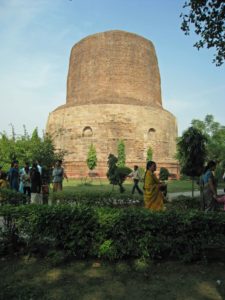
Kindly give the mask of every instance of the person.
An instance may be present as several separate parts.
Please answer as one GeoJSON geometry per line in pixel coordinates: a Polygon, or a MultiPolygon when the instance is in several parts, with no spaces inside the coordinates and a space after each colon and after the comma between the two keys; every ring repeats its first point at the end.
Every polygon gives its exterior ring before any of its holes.
{"type": "Polygon", "coordinates": [[[53,179],[53,192],[62,191],[62,187],[63,179],[66,178],[68,182],[68,179],[66,173],[64,172],[64,168],[62,166],[62,160],[57,160],[54,168],[52,173],[53,179]]]}
{"type": "Polygon", "coordinates": [[[216,162],[214,161],[209,161],[205,169],[201,178],[202,189],[203,193],[203,209],[206,211],[215,211],[217,207],[217,192],[216,181],[213,172],[215,171],[216,167],[216,162]]]}
{"type": "Polygon", "coordinates": [[[42,204],[41,189],[41,177],[40,172],[39,172],[37,167],[37,163],[36,162],[32,164],[32,167],[30,171],[31,189],[31,203],[38,204],[42,204]]]}
{"type": "MultiPolygon", "coordinates": [[[[225,170],[222,177],[222,178],[225,183],[225,170]]],[[[224,188],[224,193],[225,191],[225,186],[224,188]]]]}
{"type": "Polygon", "coordinates": [[[11,167],[9,171],[9,184],[11,189],[17,191],[18,193],[19,189],[19,165],[17,160],[16,160],[12,162],[11,167]]]}
{"type": "Polygon", "coordinates": [[[25,173],[25,169],[27,166],[30,170],[29,165],[29,164],[30,163],[26,162],[24,167],[22,167],[19,171],[20,180],[19,185],[19,192],[24,193],[24,185],[23,176],[25,173]]]}
{"type": "Polygon", "coordinates": [[[30,199],[31,195],[31,183],[30,170],[29,163],[26,163],[24,168],[23,169],[22,177],[23,187],[23,192],[25,196],[27,194],[30,199]]]}
{"type": "Polygon", "coordinates": [[[36,160],[37,167],[40,174],[42,177],[42,166],[40,165],[40,161],[38,160],[36,160]]]}
{"type": "Polygon", "coordinates": [[[7,180],[7,174],[6,173],[2,171],[0,177],[0,189],[3,188],[4,189],[5,188],[9,188],[9,184],[7,180]]]}
{"type": "Polygon", "coordinates": [[[49,192],[50,177],[50,173],[48,168],[44,166],[43,165],[42,172],[42,184],[41,188],[42,192],[43,204],[48,204],[49,192]]]}
{"type": "Polygon", "coordinates": [[[159,180],[154,173],[156,171],[157,167],[155,162],[153,161],[148,161],[146,166],[146,170],[144,178],[144,203],[145,207],[151,210],[155,211],[159,211],[164,210],[164,200],[162,192],[161,193],[160,188],[164,186],[159,180]]]}
{"type": "Polygon", "coordinates": [[[143,193],[141,189],[140,189],[138,185],[139,181],[141,178],[139,172],[138,166],[136,165],[134,166],[134,170],[127,176],[133,178],[134,186],[133,184],[132,193],[133,195],[135,191],[136,188],[138,192],[141,195],[143,195],[143,193]]]}

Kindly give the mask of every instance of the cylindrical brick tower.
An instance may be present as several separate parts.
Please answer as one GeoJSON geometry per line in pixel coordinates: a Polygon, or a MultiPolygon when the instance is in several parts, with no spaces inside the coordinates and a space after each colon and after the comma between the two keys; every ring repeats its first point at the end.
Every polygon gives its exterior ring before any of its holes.
{"type": "Polygon", "coordinates": [[[137,35],[120,31],[112,31],[90,36],[82,40],[73,47],[71,52],[69,70],[67,84],[67,104],[75,105],[94,104],[110,104],[112,103],[142,105],[154,105],[161,106],[161,97],[160,78],[157,59],[153,44],[149,41],[137,35]]]}
{"type": "Polygon", "coordinates": [[[131,166],[135,164],[145,166],[147,150],[150,146],[153,151],[153,159],[161,166],[167,167],[172,174],[177,174],[178,166],[174,158],[176,147],[177,128],[175,116],[162,108],[160,76],[157,59],[154,47],[151,41],[135,34],[122,31],[115,30],[88,36],[73,46],[71,53],[67,83],[67,97],[66,104],[58,108],[49,115],[46,131],[52,135],[56,148],[66,150],[65,163],[68,175],[72,177],[84,176],[88,171],[86,163],[88,149],[92,142],[97,150],[98,163],[96,171],[101,176],[105,176],[107,167],[107,158],[110,152],[117,155],[117,144],[119,139],[123,139],[125,143],[127,164],[131,166]]]}

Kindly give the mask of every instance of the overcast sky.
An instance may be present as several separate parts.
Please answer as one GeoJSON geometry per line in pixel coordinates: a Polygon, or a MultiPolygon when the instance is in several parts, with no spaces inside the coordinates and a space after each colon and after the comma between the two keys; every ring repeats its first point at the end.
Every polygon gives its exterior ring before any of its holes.
{"type": "Polygon", "coordinates": [[[117,29],[132,32],[142,36],[152,41],[156,50],[160,69],[163,107],[173,113],[177,119],[179,135],[189,126],[192,119],[196,118],[202,120],[208,114],[214,115],[215,120],[225,125],[224,115],[225,109],[225,66],[219,68],[212,64],[213,52],[208,50],[197,50],[192,46],[197,37],[193,34],[187,38],[180,29],[182,5],[185,0],[0,0],[0,101],[1,106],[0,131],[10,132],[10,124],[14,125],[16,133],[23,133],[23,123],[30,134],[36,126],[41,131],[45,129],[48,114],[58,106],[64,104],[66,100],[66,83],[70,51],[73,45],[86,36],[94,33],[117,29]]]}

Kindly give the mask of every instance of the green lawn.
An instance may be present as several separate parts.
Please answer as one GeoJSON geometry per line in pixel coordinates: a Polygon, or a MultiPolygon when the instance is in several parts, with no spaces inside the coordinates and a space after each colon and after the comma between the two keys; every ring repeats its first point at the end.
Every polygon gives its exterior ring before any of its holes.
{"type": "MultiPolygon", "coordinates": [[[[67,191],[77,191],[77,192],[85,190],[88,191],[92,190],[93,188],[98,191],[108,191],[108,192],[112,191],[112,185],[110,185],[108,180],[106,179],[92,179],[94,180],[87,179],[86,183],[86,185],[84,180],[79,180],[81,179],[74,180],[70,179],[67,183],[66,179],[64,182],[64,190],[67,191]]],[[[180,192],[191,191],[192,185],[191,181],[187,180],[173,180],[168,182],[168,192],[172,193],[175,192],[180,192]]],[[[124,184],[127,193],[130,193],[132,189],[132,180],[128,179],[127,179],[124,184]]],[[[141,181],[138,185],[142,188],[143,187],[143,183],[141,181]]],[[[113,189],[117,192],[118,188],[116,185],[113,189]]],[[[195,186],[195,190],[198,190],[198,187],[196,183],[195,186]]]]}
{"type": "Polygon", "coordinates": [[[29,299],[52,299],[67,300],[71,299],[94,300],[119,299],[124,300],[143,300],[147,299],[164,300],[220,300],[225,299],[225,264],[216,262],[208,264],[184,264],[176,262],[164,262],[147,264],[137,260],[129,261],[124,261],[112,263],[87,260],[70,262],[57,266],[52,266],[49,260],[24,257],[20,259],[14,258],[10,258],[0,261],[1,276],[0,285],[0,299],[20,299],[24,300],[29,299]]]}

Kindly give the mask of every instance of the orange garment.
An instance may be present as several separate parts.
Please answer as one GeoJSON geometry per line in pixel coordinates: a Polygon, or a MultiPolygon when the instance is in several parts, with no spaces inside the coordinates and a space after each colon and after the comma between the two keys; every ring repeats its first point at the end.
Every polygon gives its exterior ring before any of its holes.
{"type": "Polygon", "coordinates": [[[9,184],[7,180],[1,179],[0,180],[0,188],[8,188],[9,186],[9,184]]]}
{"type": "Polygon", "coordinates": [[[145,207],[151,210],[156,211],[164,210],[163,195],[159,189],[159,186],[160,182],[153,172],[149,171],[151,170],[147,170],[144,181],[144,201],[145,207]]]}

